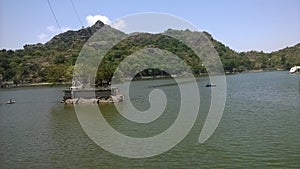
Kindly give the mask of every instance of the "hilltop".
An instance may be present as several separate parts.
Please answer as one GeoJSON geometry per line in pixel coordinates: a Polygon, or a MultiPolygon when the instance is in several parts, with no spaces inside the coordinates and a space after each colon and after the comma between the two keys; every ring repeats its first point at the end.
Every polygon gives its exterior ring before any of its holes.
{"type": "MultiPolygon", "coordinates": [[[[17,50],[10,50],[2,49],[0,52],[0,75],[1,73],[4,81],[14,81],[14,83],[58,82],[67,82],[71,80],[73,68],[77,58],[83,46],[97,30],[105,26],[100,20],[92,26],[75,31],[69,31],[56,35],[49,41],[44,44],[39,43],[37,44],[24,45],[23,49],[17,50]]],[[[177,40],[161,34],[140,33],[124,40],[117,44],[106,56],[105,63],[109,65],[98,70],[97,79],[97,83],[100,84],[111,79],[113,71],[117,67],[118,63],[127,56],[145,47],[155,47],[167,50],[179,56],[191,66],[192,70],[195,75],[206,73],[206,70],[202,63],[189,48],[177,40]]],[[[275,52],[267,53],[255,51],[243,52],[236,52],[215,39],[207,32],[202,32],[209,38],[220,57],[224,67],[225,72],[231,73],[255,70],[286,70],[295,65],[300,65],[300,44],[290,47],[285,48],[275,52]]],[[[113,38],[113,36],[124,37],[125,33],[110,27],[105,38],[113,38]]],[[[156,75],[163,74],[163,71],[152,70],[143,72],[142,75],[156,75]]],[[[98,44],[91,45],[91,50],[96,50],[98,44]]],[[[184,31],[175,30],[166,30],[169,31],[177,31],[182,34],[189,29],[184,31]]],[[[135,63],[135,66],[139,66],[140,63],[135,63]]],[[[98,43],[105,43],[104,40],[98,43]]],[[[196,34],[198,32],[191,32],[196,34]]]]}

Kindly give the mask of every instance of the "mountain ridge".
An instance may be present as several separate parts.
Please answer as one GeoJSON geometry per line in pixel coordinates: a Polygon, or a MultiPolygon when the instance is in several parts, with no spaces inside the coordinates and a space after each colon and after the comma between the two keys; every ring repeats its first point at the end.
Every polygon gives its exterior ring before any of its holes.
{"type": "MultiPolygon", "coordinates": [[[[17,84],[18,83],[51,82],[63,82],[70,81],[72,77],[72,71],[77,58],[80,51],[83,46],[98,29],[102,28],[105,24],[98,20],[93,26],[77,30],[70,30],[56,35],[50,40],[44,44],[38,43],[36,44],[24,45],[23,49],[13,50],[8,50],[4,49],[0,50],[0,74],[2,74],[3,81],[13,81],[17,84]]],[[[239,52],[233,50],[229,47],[214,39],[212,35],[205,31],[203,32],[212,43],[219,55],[223,64],[225,72],[230,73],[255,70],[286,70],[295,65],[300,64],[300,43],[297,44],[291,47],[287,47],[274,52],[267,53],[255,51],[239,52]]],[[[185,49],[185,47],[181,45],[175,40],[167,38],[160,34],[152,34],[142,33],[135,35],[135,40],[143,44],[135,48],[130,44],[134,42],[129,40],[122,42],[123,48],[117,47],[112,51],[108,57],[112,60],[112,65],[116,66],[118,58],[123,58],[129,54],[125,50],[129,49],[136,50],[141,48],[145,45],[151,45],[150,40],[153,44],[153,46],[162,46],[166,49],[177,51],[174,46],[177,48],[185,49]]],[[[197,74],[206,73],[205,69],[200,63],[193,66],[193,73],[197,74]]],[[[110,27],[110,31],[118,36],[124,36],[127,34],[109,26],[110,27]]],[[[192,63],[193,53],[184,51],[187,57],[185,58],[187,62],[192,63]]],[[[99,44],[95,43],[93,48],[99,44]]],[[[108,78],[111,78],[111,73],[108,78]]],[[[112,38],[108,36],[107,38],[112,38]]]]}

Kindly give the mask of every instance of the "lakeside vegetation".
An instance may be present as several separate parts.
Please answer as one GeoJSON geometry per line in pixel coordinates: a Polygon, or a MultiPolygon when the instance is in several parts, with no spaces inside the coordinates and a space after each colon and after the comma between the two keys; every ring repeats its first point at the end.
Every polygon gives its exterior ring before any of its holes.
{"type": "MultiPolygon", "coordinates": [[[[16,84],[23,83],[36,83],[47,82],[51,83],[58,82],[71,82],[75,62],[85,42],[99,29],[105,25],[99,21],[95,25],[76,31],[68,31],[55,36],[51,40],[44,44],[39,43],[30,45],[24,45],[23,49],[15,50],[8,50],[4,49],[0,50],[0,72],[3,81],[12,81],[16,84]]],[[[96,83],[99,85],[107,85],[110,81],[117,67],[121,61],[129,55],[146,47],[158,48],[166,50],[173,53],[183,59],[191,68],[193,74],[198,75],[205,74],[206,70],[202,63],[192,50],[178,40],[162,34],[158,34],[140,33],[122,41],[112,48],[107,54],[97,73],[96,83]]],[[[202,32],[207,36],[214,46],[220,57],[224,67],[224,72],[231,73],[255,70],[286,70],[295,65],[300,65],[300,43],[292,47],[287,47],[278,51],[267,53],[262,51],[236,52],[215,39],[207,32],[202,32]]],[[[149,58],[143,58],[138,61],[133,58],[127,65],[123,65],[125,72],[121,72],[123,77],[137,72],[132,71],[148,61],[149,58]]],[[[166,73],[157,69],[148,69],[139,73],[142,76],[156,76],[163,75],[166,73]]],[[[111,28],[110,32],[115,36],[124,36],[127,34],[115,29],[111,28]]],[[[170,68],[175,73],[184,71],[182,67],[178,66],[170,68]]],[[[93,53],[99,44],[92,44],[87,54],[93,53]]],[[[169,58],[155,58],[154,64],[169,58]]],[[[106,34],[107,38],[111,38],[112,34],[106,34]]],[[[176,30],[166,30],[172,31],[185,32],[176,30]]],[[[176,66],[181,64],[172,64],[176,66]]]]}

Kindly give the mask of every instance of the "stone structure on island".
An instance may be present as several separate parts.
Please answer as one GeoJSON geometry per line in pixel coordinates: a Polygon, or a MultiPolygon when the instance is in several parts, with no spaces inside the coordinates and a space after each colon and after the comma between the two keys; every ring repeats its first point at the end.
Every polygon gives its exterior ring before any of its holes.
{"type": "Polygon", "coordinates": [[[73,86],[68,89],[63,89],[64,95],[61,102],[67,104],[85,104],[92,103],[90,104],[109,103],[113,103],[120,102],[124,101],[124,96],[120,94],[118,88],[107,88],[92,88],[88,87],[88,88],[81,84],[77,85],[76,83],[73,83],[73,86]]]}

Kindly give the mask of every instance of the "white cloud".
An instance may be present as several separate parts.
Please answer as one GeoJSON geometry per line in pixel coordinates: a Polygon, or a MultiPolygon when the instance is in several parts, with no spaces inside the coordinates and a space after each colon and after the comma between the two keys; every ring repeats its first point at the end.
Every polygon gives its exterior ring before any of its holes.
{"type": "Polygon", "coordinates": [[[38,39],[43,41],[47,39],[49,35],[44,33],[40,33],[42,34],[37,35],[38,39]]]}
{"type": "Polygon", "coordinates": [[[116,29],[120,29],[119,30],[125,27],[126,25],[125,21],[123,20],[118,20],[114,22],[110,25],[114,28],[116,29]]]}
{"type": "Polygon", "coordinates": [[[47,31],[49,31],[51,33],[60,33],[62,32],[60,31],[65,32],[69,30],[72,30],[68,27],[64,27],[60,28],[63,30],[60,30],[59,28],[52,25],[51,25],[47,27],[47,31]]]}
{"type": "Polygon", "coordinates": [[[57,31],[53,25],[49,26],[48,25],[47,30],[51,32],[56,32],[57,31]]]}
{"type": "Polygon", "coordinates": [[[88,26],[92,26],[93,25],[99,20],[103,22],[105,24],[111,24],[111,22],[108,17],[101,15],[93,15],[95,16],[90,15],[86,17],[87,22],[88,26]]]}
{"type": "MultiPolygon", "coordinates": [[[[88,26],[92,26],[93,25],[99,20],[103,22],[104,24],[111,25],[112,28],[119,29],[119,30],[125,27],[126,25],[125,21],[123,20],[118,20],[114,22],[111,21],[107,16],[101,15],[88,15],[86,18],[87,24],[88,26]]],[[[60,33],[65,32],[69,30],[71,30],[71,28],[67,27],[62,27],[60,31],[59,27],[53,25],[49,25],[48,27],[47,25],[45,32],[38,34],[37,37],[40,41],[45,42],[51,37],[60,33]]]]}
{"type": "Polygon", "coordinates": [[[72,30],[68,27],[64,27],[60,28],[63,30],[60,30],[59,28],[52,25],[48,26],[47,25],[45,32],[38,34],[37,37],[42,43],[48,41],[50,37],[51,37],[60,33],[65,32],[69,30],[72,30]]]}
{"type": "Polygon", "coordinates": [[[92,26],[93,25],[99,20],[105,24],[109,25],[114,28],[119,30],[125,27],[126,25],[125,21],[123,20],[119,20],[112,22],[107,16],[101,15],[90,15],[86,17],[86,19],[88,26],[92,26]]]}

